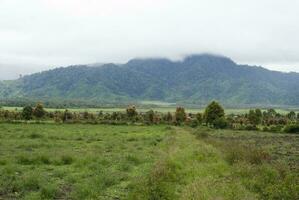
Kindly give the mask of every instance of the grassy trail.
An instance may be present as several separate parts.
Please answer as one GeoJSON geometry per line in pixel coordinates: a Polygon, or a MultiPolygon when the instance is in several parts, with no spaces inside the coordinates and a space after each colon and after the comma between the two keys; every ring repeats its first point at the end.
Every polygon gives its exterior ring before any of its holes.
{"type": "Polygon", "coordinates": [[[233,170],[229,164],[225,161],[218,150],[211,145],[205,143],[199,140],[192,134],[188,131],[182,128],[175,127],[170,135],[169,133],[161,145],[160,157],[151,170],[147,175],[147,177],[136,183],[131,187],[135,188],[130,195],[129,199],[182,199],[203,200],[214,199],[256,199],[256,195],[245,189],[240,180],[236,179],[233,175],[233,170]]]}

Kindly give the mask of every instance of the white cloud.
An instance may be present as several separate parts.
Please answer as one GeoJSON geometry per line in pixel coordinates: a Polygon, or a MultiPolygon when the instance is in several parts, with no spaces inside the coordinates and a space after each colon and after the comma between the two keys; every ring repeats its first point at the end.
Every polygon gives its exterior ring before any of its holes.
{"type": "MultiPolygon", "coordinates": [[[[299,0],[254,0],[250,1],[230,0],[223,1],[217,0],[68,0],[0,0],[0,63],[17,65],[26,67],[30,73],[28,65],[41,66],[58,66],[82,63],[105,62],[124,62],[134,57],[143,57],[166,56],[170,58],[175,58],[191,53],[212,52],[228,56],[240,63],[252,63],[265,66],[271,69],[286,71],[299,71],[299,22],[299,0]]],[[[20,68],[9,67],[9,70],[18,72],[20,68]]]]}

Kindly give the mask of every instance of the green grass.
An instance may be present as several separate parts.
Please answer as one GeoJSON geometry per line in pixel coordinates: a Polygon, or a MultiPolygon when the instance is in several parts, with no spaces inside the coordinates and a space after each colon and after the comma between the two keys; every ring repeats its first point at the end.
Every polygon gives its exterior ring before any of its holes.
{"type": "Polygon", "coordinates": [[[0,199],[117,199],[127,199],[136,200],[150,199],[154,200],[171,199],[191,199],[198,200],[212,199],[298,199],[298,160],[299,145],[298,136],[245,131],[213,130],[205,128],[192,129],[187,127],[153,126],[126,126],[63,124],[0,124],[0,199]]]}
{"type": "Polygon", "coordinates": [[[25,199],[51,199],[55,198],[88,199],[107,199],[124,198],[128,191],[127,187],[131,180],[147,171],[150,167],[157,154],[156,147],[163,139],[166,133],[164,126],[143,127],[133,126],[108,126],[78,125],[56,125],[0,124],[0,199],[12,199],[16,198],[25,199]]]}

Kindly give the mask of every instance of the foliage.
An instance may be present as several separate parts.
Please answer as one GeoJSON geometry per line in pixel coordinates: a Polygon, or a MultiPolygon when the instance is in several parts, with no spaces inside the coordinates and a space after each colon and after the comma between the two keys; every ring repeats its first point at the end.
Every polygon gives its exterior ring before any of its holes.
{"type": "Polygon", "coordinates": [[[196,116],[196,118],[199,124],[202,124],[203,122],[203,117],[201,113],[197,113],[196,116]]]}
{"type": "Polygon", "coordinates": [[[138,113],[137,112],[136,108],[133,104],[133,106],[129,106],[126,110],[127,116],[132,119],[132,118],[136,117],[138,113]]]}
{"type": "Polygon", "coordinates": [[[22,118],[26,120],[31,120],[33,116],[33,108],[30,106],[25,106],[22,111],[22,118]]]}
{"type": "Polygon", "coordinates": [[[213,126],[216,128],[223,129],[228,127],[229,126],[228,121],[224,118],[226,117],[219,117],[221,118],[216,118],[213,123],[213,126]]]}
{"type": "Polygon", "coordinates": [[[109,64],[102,65],[101,67],[91,67],[86,65],[72,66],[47,71],[26,76],[20,79],[8,82],[0,82],[0,98],[4,100],[7,99],[20,99],[18,104],[25,98],[34,102],[39,101],[43,101],[54,105],[65,108],[64,103],[69,107],[80,106],[91,107],[106,104],[110,105],[113,104],[126,103],[138,100],[157,100],[161,101],[193,103],[202,105],[215,99],[227,105],[235,106],[250,105],[299,105],[298,99],[299,91],[293,88],[299,88],[299,77],[298,73],[287,73],[274,72],[258,67],[251,67],[244,65],[239,65],[228,58],[204,54],[190,56],[179,62],[175,62],[165,59],[134,59],[123,65],[109,64]]]}
{"type": "Polygon", "coordinates": [[[250,110],[248,115],[248,119],[251,124],[256,126],[257,125],[261,123],[262,115],[262,114],[260,109],[255,109],[257,110],[250,110]]]}
{"type": "Polygon", "coordinates": [[[185,109],[182,107],[177,107],[175,113],[175,123],[179,125],[185,122],[186,120],[186,116],[185,109]]]}
{"type": "Polygon", "coordinates": [[[211,125],[216,126],[216,123],[218,123],[218,121],[223,121],[218,119],[225,117],[224,116],[224,110],[220,104],[215,101],[213,101],[206,107],[204,115],[205,121],[206,123],[211,125]]]}
{"type": "Polygon", "coordinates": [[[33,115],[38,119],[40,119],[44,117],[46,113],[46,111],[44,109],[42,104],[40,103],[38,103],[35,107],[33,111],[33,115]]]}
{"type": "Polygon", "coordinates": [[[284,129],[284,132],[289,133],[299,133],[299,124],[289,124],[291,125],[287,125],[284,129]]]}

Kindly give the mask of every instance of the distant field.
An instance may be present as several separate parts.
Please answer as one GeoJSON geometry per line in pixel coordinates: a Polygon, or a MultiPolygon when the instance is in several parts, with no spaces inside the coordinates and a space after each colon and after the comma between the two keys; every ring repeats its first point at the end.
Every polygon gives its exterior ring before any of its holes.
{"type": "Polygon", "coordinates": [[[103,199],[107,200],[122,199],[138,200],[149,199],[183,199],[241,199],[299,199],[298,178],[299,144],[298,135],[277,134],[245,131],[213,130],[203,127],[196,129],[184,127],[156,126],[126,126],[63,124],[0,124],[0,199],[103,199]]]}
{"type": "MultiPolygon", "coordinates": [[[[119,112],[125,112],[125,108],[119,108],[115,107],[117,108],[71,108],[67,109],[70,111],[77,112],[82,112],[86,111],[94,113],[97,112],[102,111],[106,113],[119,112]]],[[[225,113],[228,114],[241,114],[246,113],[250,110],[246,108],[242,109],[233,109],[227,108],[229,109],[225,109],[225,113]]],[[[171,112],[175,112],[176,107],[153,107],[152,110],[164,113],[171,112]]],[[[204,108],[187,108],[185,109],[187,113],[196,113],[200,112],[200,113],[204,112],[204,108]]],[[[291,111],[292,110],[298,112],[299,112],[299,109],[275,109],[278,113],[285,114],[291,111]]],[[[4,105],[3,109],[10,110],[16,110],[20,111],[24,108],[20,107],[5,107],[4,105]]],[[[150,110],[152,108],[137,108],[138,113],[139,112],[146,112],[150,110]]],[[[46,110],[50,111],[61,110],[59,111],[64,111],[65,109],[46,108],[46,110]]]]}

